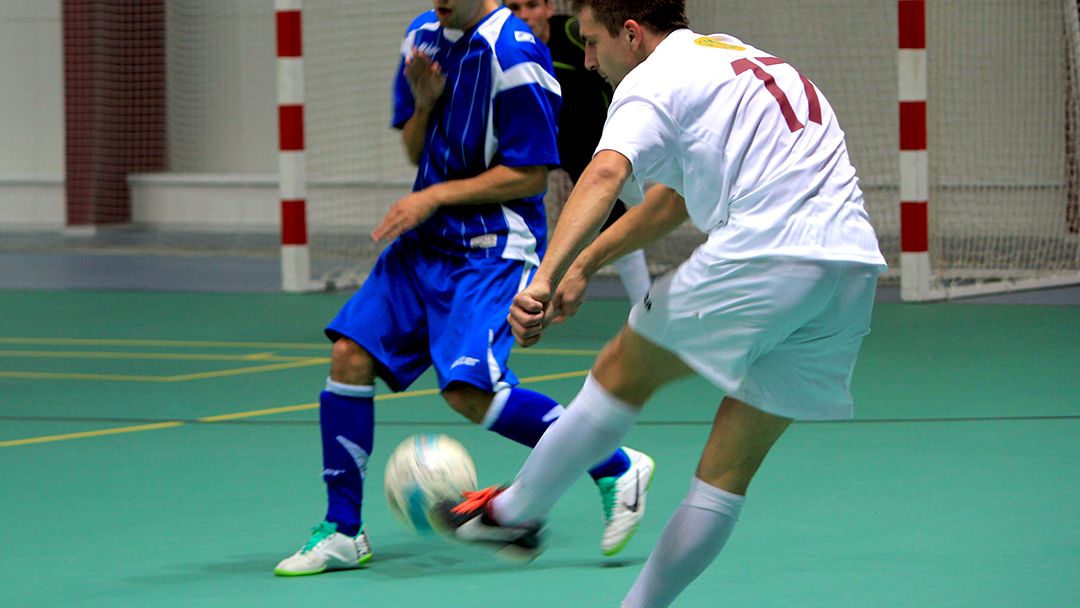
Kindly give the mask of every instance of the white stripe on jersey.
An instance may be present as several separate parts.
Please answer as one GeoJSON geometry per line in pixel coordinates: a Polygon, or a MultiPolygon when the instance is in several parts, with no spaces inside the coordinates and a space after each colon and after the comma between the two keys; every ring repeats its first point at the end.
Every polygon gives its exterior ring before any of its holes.
{"type": "Polygon", "coordinates": [[[538,64],[534,62],[523,62],[504,72],[496,72],[495,87],[495,94],[515,87],[530,84],[537,84],[543,88],[561,96],[561,87],[556,78],[547,72],[538,64]]]}
{"type": "Polygon", "coordinates": [[[502,210],[508,226],[507,240],[504,249],[503,258],[522,260],[538,267],[540,262],[536,249],[537,241],[523,218],[505,205],[501,205],[502,210]]]}
{"type": "Polygon", "coordinates": [[[490,167],[497,149],[498,141],[495,135],[494,120],[494,99],[500,93],[518,86],[536,84],[561,96],[561,87],[556,79],[535,62],[524,62],[504,71],[495,49],[498,38],[506,21],[512,13],[508,11],[504,11],[483,24],[477,31],[492,47],[492,84],[485,140],[485,163],[490,167]]]}
{"type": "MultiPolygon", "coordinates": [[[[417,32],[422,30],[431,31],[436,31],[441,25],[437,22],[427,23],[409,32],[403,40],[400,49],[400,53],[403,58],[409,58],[412,54],[412,49],[414,45],[417,32]]],[[[450,40],[449,30],[443,32],[445,37],[450,40]]],[[[425,53],[430,56],[435,53],[425,50],[425,53]]]]}

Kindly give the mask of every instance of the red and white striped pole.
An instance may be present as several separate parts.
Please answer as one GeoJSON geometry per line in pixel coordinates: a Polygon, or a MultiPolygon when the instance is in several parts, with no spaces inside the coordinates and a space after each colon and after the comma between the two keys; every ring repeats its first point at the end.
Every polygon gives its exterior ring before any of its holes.
{"type": "Polygon", "coordinates": [[[290,292],[310,290],[310,266],[306,222],[306,193],[307,171],[304,138],[304,78],[302,53],[301,0],[275,0],[278,68],[279,146],[279,190],[281,202],[281,253],[283,290],[290,292]]]}
{"type": "Polygon", "coordinates": [[[930,264],[928,250],[928,224],[929,168],[927,146],[927,67],[924,0],[898,0],[898,43],[900,180],[901,299],[906,300],[925,300],[930,298],[930,264]]]}

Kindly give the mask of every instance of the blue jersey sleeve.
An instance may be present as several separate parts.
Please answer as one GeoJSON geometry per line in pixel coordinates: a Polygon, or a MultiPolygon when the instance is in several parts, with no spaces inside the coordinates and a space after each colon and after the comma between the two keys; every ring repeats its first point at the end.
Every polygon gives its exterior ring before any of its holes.
{"type": "Polygon", "coordinates": [[[403,128],[404,124],[415,112],[415,100],[411,92],[411,89],[404,74],[405,61],[403,57],[400,62],[398,71],[393,88],[393,112],[392,127],[399,129],[403,128]]]}
{"type": "Polygon", "coordinates": [[[508,166],[558,165],[557,126],[561,102],[561,88],[554,75],[554,70],[548,49],[534,38],[526,24],[512,17],[503,29],[496,44],[499,67],[494,84],[493,113],[498,142],[496,162],[508,166]]]}
{"type": "Polygon", "coordinates": [[[413,96],[407,79],[404,74],[405,60],[411,53],[417,42],[417,36],[422,27],[433,22],[437,23],[437,18],[434,11],[428,11],[417,17],[408,27],[400,47],[400,58],[393,88],[393,108],[392,127],[400,129],[415,111],[415,100],[413,96]]]}

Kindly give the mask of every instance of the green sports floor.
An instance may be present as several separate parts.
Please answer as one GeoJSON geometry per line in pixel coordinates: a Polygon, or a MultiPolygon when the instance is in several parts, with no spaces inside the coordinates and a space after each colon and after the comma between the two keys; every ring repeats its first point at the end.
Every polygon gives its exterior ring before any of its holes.
{"type": "MultiPolygon", "coordinates": [[[[383,466],[391,447],[414,433],[443,431],[465,443],[476,461],[482,486],[509,481],[528,450],[463,422],[440,401],[430,374],[400,396],[381,390],[365,517],[375,557],[361,570],[290,579],[273,577],[275,562],[299,549],[324,511],[316,399],[327,372],[329,348],[320,331],[348,296],[124,291],[0,290],[0,607],[249,607],[336,606],[381,607],[616,607],[636,576],[670,514],[683,496],[720,396],[697,378],[671,386],[652,401],[626,443],[652,455],[658,465],[644,524],[633,542],[614,559],[600,555],[601,509],[597,491],[583,479],[551,514],[548,551],[530,566],[507,564],[472,548],[409,535],[391,517],[381,491],[383,466]]],[[[674,605],[683,607],[1002,608],[1080,607],[1080,306],[918,305],[879,303],[855,376],[856,419],[844,422],[795,424],[765,461],[728,548],[674,605]]],[[[623,324],[626,300],[592,300],[574,321],[551,332],[537,350],[517,351],[510,362],[528,386],[566,402],[574,395],[598,348],[623,324]]]]}

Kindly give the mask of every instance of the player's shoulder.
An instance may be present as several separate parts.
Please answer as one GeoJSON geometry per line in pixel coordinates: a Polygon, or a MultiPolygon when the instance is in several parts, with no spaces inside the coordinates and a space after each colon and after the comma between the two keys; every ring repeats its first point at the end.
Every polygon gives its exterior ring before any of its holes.
{"type": "Polygon", "coordinates": [[[406,34],[421,30],[437,30],[439,26],[436,11],[430,10],[419,15],[411,21],[406,30],[406,34]]]}
{"type": "Polygon", "coordinates": [[[408,57],[411,53],[413,48],[418,46],[422,48],[429,54],[434,54],[438,49],[438,42],[441,28],[434,10],[420,14],[410,23],[402,40],[399,51],[402,57],[408,57]]]}
{"type": "Polygon", "coordinates": [[[763,53],[733,37],[721,34],[703,35],[688,29],[681,29],[670,33],[647,59],[632,70],[624,80],[627,89],[667,91],[674,88],[693,87],[707,83],[714,85],[735,76],[730,67],[731,62],[744,56],[763,53]]]}
{"type": "Polygon", "coordinates": [[[479,26],[481,34],[487,39],[504,70],[523,62],[536,62],[550,69],[550,54],[546,46],[534,36],[529,26],[523,21],[514,16],[507,8],[501,7],[479,26]]]}

